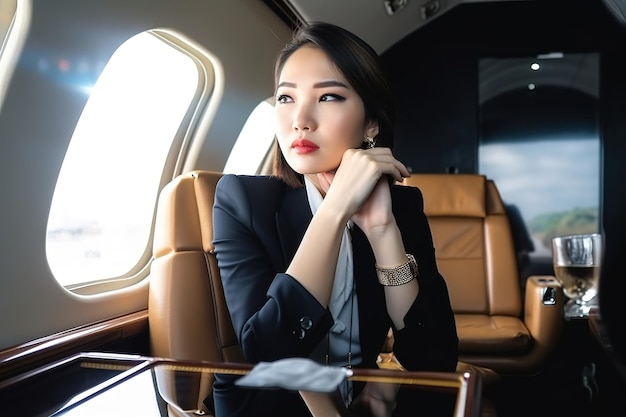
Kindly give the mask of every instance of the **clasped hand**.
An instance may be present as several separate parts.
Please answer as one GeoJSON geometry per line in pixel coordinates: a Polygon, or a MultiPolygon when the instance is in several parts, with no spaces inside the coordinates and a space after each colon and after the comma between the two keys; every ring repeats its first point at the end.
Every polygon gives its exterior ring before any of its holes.
{"type": "Polygon", "coordinates": [[[335,205],[339,213],[343,213],[347,220],[351,219],[362,229],[366,231],[379,227],[384,227],[394,220],[391,210],[391,198],[389,188],[389,177],[398,182],[411,175],[405,165],[394,157],[390,149],[381,147],[369,149],[348,149],[344,153],[339,167],[334,171],[317,174],[320,186],[326,195],[325,199],[327,203],[335,205]]]}

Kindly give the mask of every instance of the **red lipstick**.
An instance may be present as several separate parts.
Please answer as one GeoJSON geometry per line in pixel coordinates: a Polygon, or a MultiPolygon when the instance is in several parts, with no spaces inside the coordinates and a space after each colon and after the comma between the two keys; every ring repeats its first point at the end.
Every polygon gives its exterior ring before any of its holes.
{"type": "Polygon", "coordinates": [[[315,151],[320,148],[314,143],[308,140],[304,139],[298,139],[298,140],[293,141],[291,146],[297,153],[301,154],[305,154],[310,153],[315,151]]]}

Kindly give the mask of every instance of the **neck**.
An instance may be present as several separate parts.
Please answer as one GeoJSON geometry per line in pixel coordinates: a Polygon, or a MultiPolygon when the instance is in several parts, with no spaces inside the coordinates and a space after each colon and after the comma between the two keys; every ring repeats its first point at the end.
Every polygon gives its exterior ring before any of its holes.
{"type": "Polygon", "coordinates": [[[320,185],[319,180],[317,174],[305,174],[305,176],[308,180],[312,182],[312,183],[319,192],[321,194],[322,198],[324,198],[326,193],[325,192],[320,185]]]}

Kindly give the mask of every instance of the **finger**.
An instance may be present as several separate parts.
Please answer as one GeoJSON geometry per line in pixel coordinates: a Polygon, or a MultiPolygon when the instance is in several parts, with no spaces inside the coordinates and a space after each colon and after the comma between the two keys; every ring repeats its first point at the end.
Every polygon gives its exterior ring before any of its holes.
{"type": "Polygon", "coordinates": [[[410,176],[408,169],[400,162],[394,159],[386,164],[386,166],[384,169],[384,174],[391,176],[395,181],[402,182],[404,178],[410,176]]]}
{"type": "Polygon", "coordinates": [[[335,174],[334,172],[324,172],[322,173],[318,173],[317,175],[319,184],[322,189],[326,192],[327,192],[331,185],[333,181],[335,174]]]}
{"type": "MultiPolygon", "coordinates": [[[[364,150],[365,152],[369,152],[374,159],[382,158],[379,160],[391,162],[397,170],[400,176],[401,176],[400,181],[404,178],[410,176],[410,172],[405,165],[394,156],[389,148],[374,148],[370,149],[364,150]]],[[[394,178],[398,179],[397,178],[394,174],[394,178]]]]}

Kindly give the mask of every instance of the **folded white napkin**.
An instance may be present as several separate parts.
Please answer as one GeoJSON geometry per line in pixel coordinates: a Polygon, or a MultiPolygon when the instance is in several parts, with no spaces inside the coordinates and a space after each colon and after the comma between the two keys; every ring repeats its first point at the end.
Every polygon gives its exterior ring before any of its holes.
{"type": "Polygon", "coordinates": [[[335,391],[341,382],[352,375],[352,371],[346,368],[322,365],[308,358],[288,358],[270,362],[260,362],[246,375],[236,381],[236,385],[247,387],[282,388],[296,391],[331,392],[335,391]]]}

